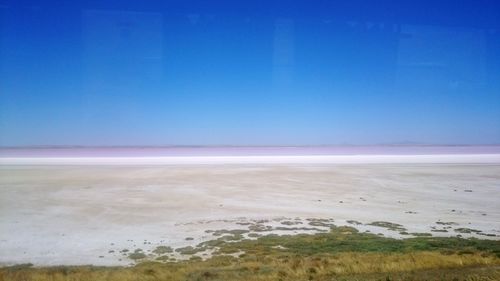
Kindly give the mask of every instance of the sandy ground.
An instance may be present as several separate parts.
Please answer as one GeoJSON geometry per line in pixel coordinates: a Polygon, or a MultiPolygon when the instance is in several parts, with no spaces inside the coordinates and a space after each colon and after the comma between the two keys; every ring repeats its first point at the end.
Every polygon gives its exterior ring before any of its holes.
{"type": "MultiPolygon", "coordinates": [[[[489,164],[471,164],[482,162],[475,158],[459,164],[433,160],[442,164],[411,162],[406,164],[381,161],[385,164],[353,164],[326,162],[273,162],[265,164],[256,162],[230,162],[181,165],[164,163],[127,162],[128,165],[117,165],[113,162],[97,166],[95,162],[69,162],[65,165],[44,162],[32,165],[28,162],[14,163],[3,160],[0,167],[0,264],[33,263],[37,265],[79,264],[124,265],[131,263],[119,250],[140,248],[147,252],[160,244],[177,248],[216,238],[204,230],[233,229],[247,229],[246,223],[258,220],[267,220],[262,224],[279,226],[284,219],[301,222],[300,226],[307,226],[307,218],[331,218],[336,225],[349,225],[348,220],[363,222],[356,228],[395,237],[402,237],[399,233],[380,227],[365,225],[374,221],[386,221],[403,225],[410,232],[427,232],[437,236],[456,236],[454,229],[462,227],[480,230],[493,236],[475,236],[490,239],[500,239],[500,165],[491,160],[489,164]],[[431,232],[432,228],[443,229],[437,222],[455,222],[446,232],[431,232]]],[[[301,230],[287,230],[279,233],[295,233],[301,230]]]]}

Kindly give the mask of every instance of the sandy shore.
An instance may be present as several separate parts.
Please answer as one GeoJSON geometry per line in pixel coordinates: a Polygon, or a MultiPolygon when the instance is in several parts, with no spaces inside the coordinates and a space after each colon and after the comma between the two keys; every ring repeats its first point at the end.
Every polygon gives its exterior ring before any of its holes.
{"type": "Polygon", "coordinates": [[[148,252],[160,244],[176,248],[191,245],[215,238],[205,230],[234,229],[248,229],[249,225],[257,223],[275,228],[274,232],[283,233],[314,232],[300,227],[308,227],[307,218],[323,218],[332,220],[337,225],[353,225],[347,221],[354,220],[363,224],[354,226],[363,231],[369,231],[395,237],[405,237],[398,232],[367,224],[376,221],[384,221],[402,224],[408,233],[424,232],[439,236],[474,236],[491,239],[500,239],[500,209],[497,204],[500,193],[500,155],[465,155],[315,156],[205,157],[203,161],[194,157],[180,159],[175,157],[151,158],[1,158],[0,166],[0,264],[31,263],[38,265],[83,264],[115,265],[131,263],[119,250],[140,248],[148,252]],[[484,236],[455,232],[456,228],[468,228],[495,236],[484,236]],[[289,225],[290,220],[297,223],[293,227],[289,225]]]}

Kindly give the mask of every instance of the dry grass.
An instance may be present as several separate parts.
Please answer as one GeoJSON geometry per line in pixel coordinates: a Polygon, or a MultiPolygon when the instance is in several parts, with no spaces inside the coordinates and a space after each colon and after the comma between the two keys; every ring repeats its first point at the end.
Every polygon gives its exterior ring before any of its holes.
{"type": "Polygon", "coordinates": [[[388,254],[370,253],[343,253],[332,255],[317,255],[309,257],[291,256],[286,255],[261,257],[257,256],[246,256],[242,258],[236,258],[225,256],[215,257],[206,261],[189,261],[163,264],[151,262],[143,263],[133,267],[92,267],[88,266],[76,267],[28,268],[8,268],[0,269],[0,281],[52,281],[73,280],[92,281],[107,280],[111,281],[154,280],[243,280],[256,281],[279,280],[337,280],[337,278],[349,280],[370,280],[374,278],[395,278],[407,276],[414,280],[429,271],[439,274],[441,280],[467,280],[484,280],[500,280],[500,259],[492,255],[483,255],[478,253],[465,255],[454,254],[448,255],[437,252],[418,252],[416,253],[392,253],[388,254]]]}

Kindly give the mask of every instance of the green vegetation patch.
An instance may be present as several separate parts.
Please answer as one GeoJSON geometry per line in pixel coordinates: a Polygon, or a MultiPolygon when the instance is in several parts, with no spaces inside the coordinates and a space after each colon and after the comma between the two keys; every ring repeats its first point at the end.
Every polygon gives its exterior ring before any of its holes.
{"type": "Polygon", "coordinates": [[[165,261],[169,261],[171,258],[169,256],[165,255],[164,256],[160,256],[156,258],[155,259],[155,260],[165,262],[165,261]]]}
{"type": "Polygon", "coordinates": [[[174,251],[184,255],[193,255],[200,252],[204,251],[208,248],[204,247],[199,247],[185,246],[187,247],[178,248],[174,251]]]}
{"type": "Polygon", "coordinates": [[[271,231],[273,230],[272,226],[265,225],[257,223],[257,224],[250,225],[248,228],[250,231],[259,232],[271,231]]]}
{"type": "Polygon", "coordinates": [[[415,233],[411,233],[409,234],[417,237],[430,237],[433,235],[429,233],[419,233],[413,232],[415,233]]]}
{"type": "Polygon", "coordinates": [[[448,230],[444,229],[432,229],[431,232],[448,232],[448,230]]]}
{"type": "Polygon", "coordinates": [[[405,229],[402,225],[394,223],[383,221],[376,221],[374,222],[368,224],[368,225],[380,227],[386,228],[390,230],[395,231],[401,232],[402,231],[406,231],[406,227],[405,229]]]}
{"type": "MultiPolygon", "coordinates": [[[[180,254],[191,255],[209,249],[218,248],[217,253],[233,253],[242,251],[247,255],[289,254],[294,255],[334,254],[344,252],[368,252],[391,253],[408,253],[414,251],[439,251],[443,250],[456,251],[470,250],[475,251],[484,251],[496,255],[500,255],[500,241],[489,240],[467,239],[456,237],[434,237],[429,233],[409,233],[401,230],[401,235],[411,235],[417,237],[402,239],[390,238],[368,232],[361,233],[355,228],[347,226],[338,227],[331,227],[329,232],[313,234],[282,235],[270,234],[252,239],[233,240],[234,236],[222,236],[217,239],[203,242],[194,247],[187,247],[176,249],[180,254]]],[[[402,228],[397,224],[382,222],[375,222],[374,225],[391,228],[402,228]]],[[[299,231],[305,228],[295,228],[299,231]]],[[[259,234],[250,232],[254,236],[259,234]]]]}
{"type": "MultiPolygon", "coordinates": [[[[433,237],[426,233],[412,233],[410,234],[418,237],[403,239],[397,239],[380,236],[372,233],[361,233],[352,227],[343,226],[333,228],[327,233],[288,235],[280,235],[272,234],[260,237],[254,240],[247,239],[237,242],[230,243],[223,241],[218,242],[216,246],[228,252],[241,250],[248,254],[258,254],[263,255],[273,253],[283,253],[296,255],[331,254],[342,252],[380,252],[384,253],[393,252],[409,253],[415,251],[430,251],[451,250],[458,251],[466,249],[476,251],[484,251],[496,255],[500,255],[500,241],[488,240],[481,240],[473,238],[467,239],[452,237],[433,237]],[[278,244],[282,246],[277,249],[278,244]]],[[[205,242],[204,247],[210,243],[205,242]]]]}
{"type": "Polygon", "coordinates": [[[129,254],[128,257],[129,258],[133,260],[138,260],[146,258],[147,256],[143,253],[139,251],[136,251],[136,252],[129,254]]]}
{"type": "Polygon", "coordinates": [[[286,221],[281,221],[280,223],[284,225],[289,225],[287,226],[301,224],[303,223],[300,221],[292,221],[288,220],[286,221]]]}
{"type": "Polygon", "coordinates": [[[328,230],[326,230],[317,228],[303,227],[276,227],[272,229],[274,230],[285,231],[313,231],[324,232],[328,230]]]}
{"type": "Polygon", "coordinates": [[[436,222],[436,224],[443,225],[458,225],[458,223],[454,222],[443,222],[440,221],[436,222]]]}
{"type": "Polygon", "coordinates": [[[160,246],[156,247],[153,251],[153,253],[160,255],[167,253],[172,253],[173,251],[173,249],[171,247],[167,246],[160,246]]]}
{"type": "Polygon", "coordinates": [[[307,220],[309,225],[312,226],[329,227],[335,227],[335,225],[333,223],[334,220],[333,219],[309,218],[305,220],[307,220]]]}
{"type": "Polygon", "coordinates": [[[462,233],[468,233],[466,234],[474,233],[478,234],[482,232],[483,231],[479,230],[468,228],[458,228],[454,229],[455,232],[462,233]]]}
{"type": "Polygon", "coordinates": [[[483,232],[477,234],[479,235],[491,237],[496,237],[497,235],[496,234],[488,233],[481,233],[483,232]]]}
{"type": "Polygon", "coordinates": [[[217,230],[208,232],[206,231],[208,233],[212,233],[212,235],[217,236],[221,236],[225,234],[229,234],[237,236],[238,235],[242,236],[241,235],[249,232],[249,230],[240,229],[236,229],[232,230],[223,229],[221,230],[217,230]]]}

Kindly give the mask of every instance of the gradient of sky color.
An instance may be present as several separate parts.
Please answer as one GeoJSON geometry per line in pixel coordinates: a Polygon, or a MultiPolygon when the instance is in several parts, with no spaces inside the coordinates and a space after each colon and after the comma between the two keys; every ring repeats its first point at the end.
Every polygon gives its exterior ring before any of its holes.
{"type": "Polygon", "coordinates": [[[496,1],[122,1],[53,1],[0,0],[0,146],[43,145],[283,145],[370,144],[412,142],[438,144],[500,144],[500,2],[496,1]]]}

